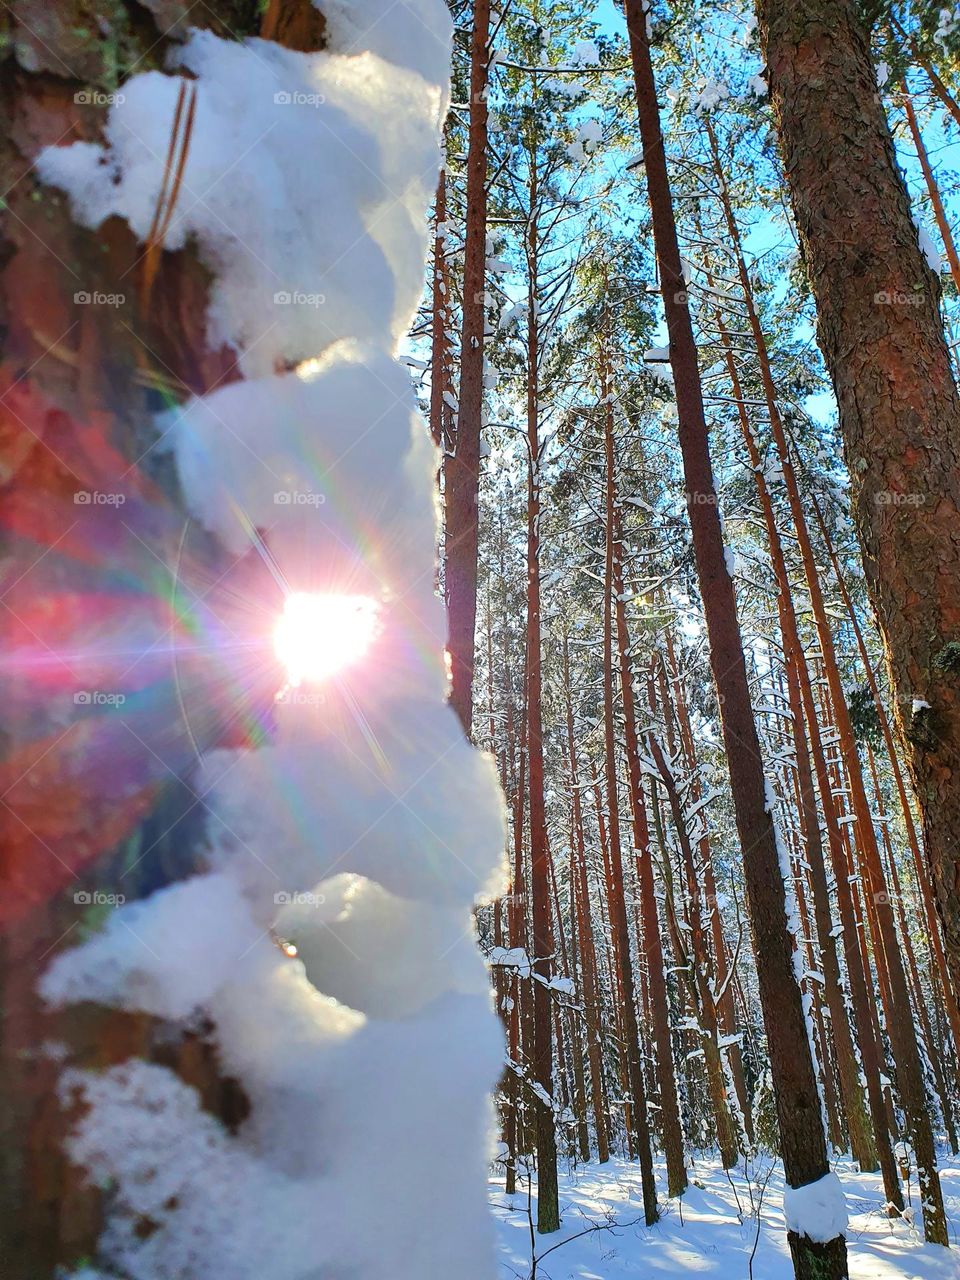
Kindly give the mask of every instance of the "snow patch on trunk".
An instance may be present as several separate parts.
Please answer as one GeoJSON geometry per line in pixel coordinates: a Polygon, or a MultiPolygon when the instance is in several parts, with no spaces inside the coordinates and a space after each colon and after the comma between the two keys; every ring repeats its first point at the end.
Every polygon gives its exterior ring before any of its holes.
{"type": "Polygon", "coordinates": [[[830,1171],[817,1181],[798,1188],[785,1185],[783,1201],[784,1214],[788,1230],[807,1237],[817,1243],[826,1243],[846,1233],[848,1218],[845,1196],[840,1180],[835,1172],[830,1171]]]}
{"type": "MultiPolygon", "coordinates": [[[[112,1185],[96,1265],[137,1280],[169,1280],[189,1274],[212,1280],[303,1280],[308,1276],[403,1280],[445,1275],[490,1280],[495,1268],[484,1181],[493,1125],[489,1097],[502,1065],[501,1035],[470,913],[476,898],[501,891],[505,820],[494,764],[468,744],[446,700],[444,609],[434,593],[436,451],[418,414],[408,374],[392,357],[419,301],[449,68],[451,21],[441,0],[324,4],[331,48],[314,55],[192,32],[177,61],[196,76],[196,122],[167,249],[195,240],[213,275],[208,321],[209,342],[236,347],[245,379],[191,400],[156,423],[174,459],[189,510],[234,557],[265,548],[284,590],[346,590],[376,601],[378,632],[362,658],[319,695],[278,701],[273,741],[258,750],[213,752],[196,783],[208,810],[209,870],[117,910],[99,934],[57,958],[40,981],[42,995],[54,1007],[86,999],[210,1031],[224,1076],[235,1079],[250,1109],[232,1131],[203,1108],[197,1091],[167,1067],[135,1059],[101,1072],[66,1070],[60,1080],[63,1101],[83,1100],[66,1146],[94,1182],[112,1185]]],[[[90,227],[119,214],[144,241],[152,221],[181,79],[155,71],[131,77],[110,113],[104,143],[46,149],[37,165],[43,179],[68,191],[76,217],[90,227]]]]}

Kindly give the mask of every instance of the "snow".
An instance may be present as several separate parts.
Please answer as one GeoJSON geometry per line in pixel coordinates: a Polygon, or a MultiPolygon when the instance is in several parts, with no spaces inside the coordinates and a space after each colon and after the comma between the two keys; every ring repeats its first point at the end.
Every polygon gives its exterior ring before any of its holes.
{"type": "Polygon", "coordinates": [[[158,891],[148,902],[134,902],[109,917],[103,930],[80,949],[63,952],[45,972],[39,984],[40,995],[55,1008],[83,1000],[134,1010],[139,1009],[170,1020],[184,1019],[213,996],[230,977],[234,959],[254,943],[260,932],[246,913],[238,885],[226,874],[194,877],[158,891]],[[219,948],[212,952],[206,941],[207,934],[216,934],[219,948]]]}
{"type": "Polygon", "coordinates": [[[691,103],[693,111],[700,113],[712,110],[730,96],[728,87],[724,82],[708,78],[700,86],[691,103]]]}
{"type": "MultiPolygon", "coordinates": [[[[191,878],[116,909],[99,932],[56,958],[40,978],[40,994],[54,1007],[81,1000],[145,1012],[210,1036],[225,1076],[235,1078],[250,1110],[233,1132],[203,1108],[198,1092],[169,1068],[135,1058],[101,1072],[63,1069],[61,1097],[81,1101],[66,1147],[93,1182],[112,1186],[94,1266],[136,1280],[251,1280],[323,1277],[491,1280],[495,1246],[483,1188],[493,1129],[490,1095],[502,1065],[502,1036],[470,912],[476,900],[503,891],[504,811],[494,763],[470,746],[446,700],[444,607],[435,594],[437,456],[396,349],[420,299],[446,94],[452,24],[441,0],[324,4],[331,49],[308,56],[255,40],[241,43],[194,31],[176,58],[196,75],[197,116],[180,199],[166,243],[176,249],[192,236],[213,277],[207,321],[210,343],[236,347],[244,377],[157,418],[160,447],[171,453],[188,509],[232,558],[265,552],[283,592],[329,591],[370,599],[378,621],[367,650],[311,698],[278,698],[266,746],[209,753],[193,782],[207,812],[207,865],[191,878]]],[[[119,214],[143,240],[152,220],[181,76],[153,71],[131,77],[110,114],[103,144],[47,148],[38,164],[44,178],[67,191],[75,217],[90,227],[119,214]]],[[[283,601],[278,603],[251,622],[269,640],[283,601]]]]}
{"type": "MultiPolygon", "coordinates": [[[[555,1280],[622,1280],[686,1275],[721,1280],[794,1280],[782,1207],[784,1184],[781,1166],[763,1156],[731,1171],[732,1187],[715,1157],[693,1156],[690,1187],[680,1202],[665,1200],[665,1173],[662,1161],[656,1162],[663,1217],[653,1229],[644,1227],[638,1165],[614,1158],[606,1166],[586,1165],[560,1174],[561,1231],[537,1240],[538,1253],[560,1246],[538,1265],[537,1274],[555,1280]]],[[[956,1280],[954,1252],[921,1242],[905,1220],[893,1221],[883,1216],[884,1191],[880,1174],[862,1174],[848,1161],[836,1166],[850,1206],[849,1259],[851,1280],[956,1280]]],[[[525,1175],[520,1171],[516,1196],[505,1197],[502,1175],[491,1178],[490,1197],[498,1224],[499,1280],[526,1280],[531,1270],[525,1175]]],[[[960,1161],[943,1160],[942,1176],[954,1242],[960,1214],[960,1161]]],[[[536,1214],[536,1184],[534,1180],[532,1213],[536,1214]]]]}
{"type": "Polygon", "coordinates": [[[600,62],[600,52],[595,41],[588,39],[575,41],[570,61],[571,65],[578,66],[591,67],[598,66],[600,62]]]}
{"type": "Polygon", "coordinates": [[[574,163],[584,163],[589,155],[593,154],[596,150],[603,137],[603,127],[602,122],[594,118],[588,118],[580,123],[574,131],[574,139],[567,147],[567,154],[574,163]]]}
{"type": "MultiPolygon", "coordinates": [[[[436,130],[447,99],[439,83],[370,51],[349,55],[296,53],[259,39],[240,43],[196,30],[178,53],[178,66],[197,76],[196,120],[185,166],[182,190],[164,243],[180,249],[192,235],[215,277],[207,316],[210,345],[236,347],[246,376],[271,373],[279,361],[294,363],[313,356],[344,335],[391,348],[407,330],[420,298],[427,229],[422,213],[432,196],[439,156],[436,130]]],[[[42,180],[68,190],[76,220],[92,228],[118,213],[144,242],[153,220],[181,77],[152,71],[125,81],[123,101],[111,106],[103,147],[88,142],[44,149],[36,164],[42,180]]],[[[420,0],[432,14],[448,51],[449,17],[439,0],[420,0]]],[[[437,74],[440,57],[425,39],[414,63],[437,74]]],[[[403,21],[404,5],[389,17],[391,26],[403,21]]]]}
{"type": "Polygon", "coordinates": [[[763,74],[756,74],[748,79],[748,89],[753,96],[760,98],[765,98],[768,94],[769,90],[767,80],[763,74]]]}
{"type": "Polygon", "coordinates": [[[825,1243],[847,1232],[848,1216],[843,1188],[836,1173],[831,1170],[818,1180],[800,1187],[785,1186],[783,1197],[783,1211],[788,1230],[807,1237],[818,1243],[825,1243]]]}
{"type": "Polygon", "coordinates": [[[928,231],[922,225],[915,215],[913,219],[917,231],[919,246],[931,271],[939,275],[943,266],[941,255],[928,231]]]}

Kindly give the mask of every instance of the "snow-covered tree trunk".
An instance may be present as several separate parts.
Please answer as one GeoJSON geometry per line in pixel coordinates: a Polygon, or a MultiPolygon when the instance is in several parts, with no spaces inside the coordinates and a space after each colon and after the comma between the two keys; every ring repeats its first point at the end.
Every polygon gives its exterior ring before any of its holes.
{"type": "Polygon", "coordinates": [[[59,1266],[139,1280],[197,1274],[212,1280],[292,1280],[349,1269],[356,1277],[492,1276],[493,1259],[484,1188],[489,1101],[502,1050],[470,912],[478,893],[496,892],[505,833],[495,768],[468,745],[446,699],[443,604],[434,596],[436,454],[395,351],[419,302],[449,74],[450,18],[441,0],[311,4],[268,5],[259,38],[234,4],[201,6],[207,29],[112,10],[85,26],[73,4],[17,6],[4,91],[4,147],[14,185],[3,220],[3,375],[8,625],[2,941],[3,1236],[5,1277],[44,1280],[59,1266]]]}

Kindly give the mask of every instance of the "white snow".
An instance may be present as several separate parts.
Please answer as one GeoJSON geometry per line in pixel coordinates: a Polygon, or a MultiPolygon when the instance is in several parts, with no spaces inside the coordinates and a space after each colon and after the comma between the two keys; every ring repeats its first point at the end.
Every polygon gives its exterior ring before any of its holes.
{"type": "Polygon", "coordinates": [[[147,902],[134,902],[109,917],[104,928],[81,948],[61,953],[45,972],[39,984],[40,993],[51,1006],[59,1007],[83,1000],[148,1012],[171,1020],[184,1019],[209,1000],[231,976],[234,959],[254,943],[261,931],[249,917],[238,885],[226,874],[193,877],[156,892],[147,902]],[[207,939],[215,936],[218,946],[212,950],[207,939]]]}
{"type": "Polygon", "coordinates": [[[913,219],[917,232],[920,248],[930,269],[939,276],[943,266],[941,255],[928,231],[924,228],[915,215],[913,219]]]}
{"type": "MultiPolygon", "coordinates": [[[[538,1252],[560,1245],[538,1265],[537,1273],[553,1280],[622,1280],[687,1275],[710,1280],[749,1280],[751,1255],[753,1280],[793,1280],[794,1272],[788,1249],[782,1205],[784,1186],[782,1167],[764,1155],[731,1170],[732,1186],[715,1158],[695,1155],[690,1165],[691,1185],[680,1203],[666,1200],[664,1162],[655,1161],[663,1216],[654,1229],[644,1227],[639,1167],[618,1158],[601,1167],[593,1163],[560,1173],[561,1230],[555,1235],[538,1238],[538,1252]]],[[[956,1280],[955,1251],[921,1243],[907,1221],[888,1219],[882,1212],[884,1197],[880,1174],[861,1174],[854,1165],[845,1161],[836,1166],[851,1210],[848,1249],[851,1280],[956,1280]]],[[[501,1170],[490,1181],[490,1197],[499,1226],[499,1280],[513,1280],[530,1275],[530,1236],[527,1219],[526,1174],[520,1171],[517,1196],[506,1198],[501,1170]]],[[[948,1157],[942,1161],[941,1176],[953,1233],[960,1218],[960,1163],[948,1157]]],[[[534,1177],[533,1212],[536,1216],[536,1182],[534,1177]]]]}
{"type": "Polygon", "coordinates": [[[848,1216],[843,1188],[836,1173],[831,1170],[816,1181],[797,1188],[788,1185],[784,1187],[783,1208],[787,1229],[819,1243],[825,1243],[847,1232],[848,1216]]]}
{"type": "MultiPolygon", "coordinates": [[[[483,1189],[493,1124],[489,1097],[502,1063],[501,1034],[470,911],[478,896],[502,891],[504,810],[493,762],[469,746],[446,700],[444,608],[434,592],[437,454],[419,417],[408,371],[393,358],[421,294],[449,63],[451,23],[442,0],[325,4],[331,49],[310,55],[193,32],[178,61],[197,75],[197,121],[167,248],[195,239],[213,278],[208,324],[210,342],[235,346],[246,380],[219,387],[157,420],[162,447],[171,450],[189,510],[233,557],[267,551],[283,591],[336,591],[372,600],[378,623],[367,650],[313,698],[278,700],[273,740],[259,749],[210,753],[194,783],[208,810],[208,869],[113,912],[100,933],[54,960],[39,985],[51,1005],[87,999],[209,1029],[224,1073],[236,1079],[251,1110],[233,1133],[202,1107],[197,1092],[169,1068],[135,1059],[100,1073],[69,1070],[61,1077],[61,1094],[84,1099],[67,1147],[92,1180],[112,1187],[95,1265],[136,1280],[305,1280],[309,1277],[491,1280],[495,1247],[483,1189]]],[[[180,78],[153,71],[131,77],[109,117],[105,144],[46,149],[39,162],[42,178],[67,190],[76,218],[91,226],[119,214],[143,240],[152,220],[180,78]]],[[[269,639],[277,618],[265,600],[262,619],[251,607],[251,640],[269,639]]]]}
{"type": "Polygon", "coordinates": [[[767,80],[763,74],[757,74],[749,78],[748,83],[748,89],[753,96],[760,98],[765,98],[769,92],[767,80]]]}
{"type": "Polygon", "coordinates": [[[573,66],[593,67],[600,64],[600,53],[596,42],[590,39],[583,39],[575,41],[570,61],[573,66]]]}
{"type": "Polygon", "coordinates": [[[584,163],[589,155],[593,154],[596,150],[603,137],[603,127],[602,122],[594,118],[587,118],[576,127],[573,140],[567,147],[567,154],[574,163],[584,163]]]}
{"type": "MultiPolygon", "coordinates": [[[[196,75],[196,118],[180,194],[165,241],[169,249],[181,248],[192,235],[215,277],[207,319],[210,344],[236,347],[246,376],[272,372],[278,362],[296,362],[311,357],[344,335],[390,348],[406,332],[420,297],[427,230],[422,211],[432,197],[438,159],[437,127],[447,100],[439,83],[373,52],[310,55],[288,51],[269,41],[221,39],[207,31],[195,31],[179,53],[179,65],[196,75]]],[[[105,147],[87,143],[45,148],[36,162],[41,179],[68,190],[76,219],[92,228],[118,213],[144,241],[154,217],[181,77],[151,71],[125,81],[123,99],[110,108],[105,147]]],[[[449,57],[449,17],[439,0],[420,0],[418,7],[429,13],[449,57]]],[[[437,73],[441,58],[425,39],[414,63],[437,73]]],[[[406,5],[391,10],[390,25],[402,23],[406,5]]]]}
{"type": "Polygon", "coordinates": [[[695,112],[702,113],[713,109],[730,96],[728,87],[724,82],[707,77],[701,84],[691,103],[692,108],[695,112]]]}

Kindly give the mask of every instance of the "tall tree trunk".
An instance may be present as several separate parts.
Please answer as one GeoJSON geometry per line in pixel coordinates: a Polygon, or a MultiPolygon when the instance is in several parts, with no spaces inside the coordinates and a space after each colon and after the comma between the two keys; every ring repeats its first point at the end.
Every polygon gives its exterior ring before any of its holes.
{"type": "Polygon", "coordinates": [[[469,737],[472,729],[474,654],[477,601],[478,516],[481,429],[482,425],[485,315],[484,298],[486,247],[488,117],[487,94],[489,70],[490,0],[474,0],[471,42],[470,109],[467,162],[467,176],[459,394],[454,448],[445,458],[445,525],[444,582],[448,613],[448,648],[451,676],[450,701],[469,737]]]}
{"type": "Polygon", "coordinates": [[[431,347],[431,388],[429,422],[434,443],[444,454],[453,442],[451,396],[450,340],[449,331],[451,306],[450,277],[447,262],[447,242],[446,171],[445,167],[440,170],[435,201],[432,282],[431,347]]]}
{"type": "MultiPolygon", "coordinates": [[[[840,970],[832,921],[821,834],[809,752],[810,746],[817,760],[821,791],[828,789],[820,731],[805,658],[802,647],[780,531],[750,423],[729,335],[720,312],[716,316],[741,430],[762,509],[770,558],[777,590],[779,620],[784,650],[784,664],[795,744],[801,823],[812,884],[814,909],[832,1030],[835,1042],[846,1115],[855,1157],[866,1172],[877,1168],[877,1149],[864,1104],[856,1057],[841,986],[840,970]]],[[[890,1185],[886,1188],[888,1201],[897,1193],[896,1169],[889,1143],[884,1168],[890,1185]]],[[[881,1096],[877,1077],[875,1097],[878,1104],[881,1096]]],[[[840,837],[834,822],[834,839],[840,837]]],[[[876,1058],[868,1053],[866,1064],[876,1058]]],[[[879,1141],[885,1141],[885,1125],[879,1141]]]]}
{"type": "MultiPolygon", "coordinates": [[[[613,657],[613,605],[616,526],[614,455],[612,429],[608,426],[604,433],[606,479],[605,486],[605,563],[603,617],[603,666],[606,790],[611,876],[610,912],[612,928],[617,939],[624,1040],[623,1050],[626,1061],[631,1103],[631,1125],[640,1162],[645,1221],[649,1226],[659,1218],[653,1168],[646,1094],[643,1077],[642,1054],[624,889],[616,758],[613,657]]],[[[607,396],[608,378],[604,369],[601,381],[603,398],[607,396]]],[[[604,410],[609,412],[611,407],[605,399],[604,410]]]]}
{"type": "Polygon", "coordinates": [[[923,907],[930,943],[935,955],[944,1001],[953,1039],[955,1056],[960,1055],[960,1012],[952,985],[941,936],[942,926],[936,913],[935,898],[930,884],[929,871],[923,857],[898,750],[890,721],[865,642],[863,632],[815,492],[810,494],[821,535],[834,571],[834,577],[847,611],[865,675],[872,694],[897,791],[905,827],[912,854],[920,899],[923,907]]]}
{"type": "MultiPolygon", "coordinates": [[[[714,990],[715,976],[706,947],[700,903],[701,891],[697,880],[685,813],[672,771],[655,736],[650,735],[648,740],[652,756],[665,787],[681,852],[687,888],[687,926],[690,938],[690,954],[685,956],[684,969],[701,1033],[701,1041],[708,1086],[717,1129],[717,1140],[723,1167],[728,1170],[737,1164],[739,1157],[736,1128],[732,1119],[719,1043],[719,1028],[714,990]]],[[[679,944],[679,930],[675,938],[679,944]]]]}
{"type": "MultiPolygon", "coordinates": [[[[719,1027],[724,1035],[734,1041],[726,1050],[743,1123],[744,1137],[750,1145],[753,1141],[752,1114],[744,1077],[742,1053],[737,1033],[737,1019],[715,874],[712,848],[708,828],[705,821],[699,841],[704,880],[704,897],[709,913],[717,989],[722,992],[718,1004],[719,1027]]],[[[664,635],[672,698],[690,782],[690,798],[695,807],[702,799],[699,766],[683,683],[677,666],[671,629],[668,625],[664,635]]]]}
{"type": "MultiPolygon", "coordinates": [[[[707,626],[713,674],[721,704],[721,723],[742,850],[758,968],[759,991],[767,1030],[786,1180],[794,1188],[823,1179],[830,1172],[815,1075],[787,929],[785,884],[778,841],[767,799],[758,737],[752,709],[733,583],[728,571],[712,470],[695,343],[686,297],[647,31],[647,15],[641,0],[625,0],[649,195],[674,377],[689,516],[707,626]]],[[[822,1244],[790,1230],[788,1237],[798,1280],[836,1280],[847,1275],[846,1246],[842,1235],[822,1244]]]]}
{"type": "MultiPolygon", "coordinates": [[[[644,948],[648,965],[649,998],[653,1025],[668,1192],[669,1197],[681,1195],[688,1184],[671,1034],[665,972],[646,810],[643,794],[630,655],[630,638],[624,596],[622,549],[614,475],[607,480],[614,499],[611,512],[614,522],[613,538],[612,593],[616,623],[621,692],[624,718],[624,740],[627,762],[633,833],[634,855],[639,886],[644,948]]],[[[605,449],[608,467],[614,456],[614,408],[611,397],[612,385],[606,381],[603,406],[605,449]]],[[[612,683],[612,671],[606,676],[612,683]]]]}
{"type": "Polygon", "coordinates": [[[587,1039],[593,1112],[599,1163],[606,1163],[610,1157],[604,1102],[599,992],[587,870],[582,807],[576,749],[570,680],[568,635],[563,633],[563,667],[566,710],[567,736],[572,798],[573,837],[571,889],[583,980],[584,1017],[587,1039]]]}
{"type": "Polygon", "coordinates": [[[538,229],[534,211],[537,206],[536,173],[532,170],[530,197],[531,216],[528,237],[528,265],[527,412],[528,474],[527,533],[527,742],[529,769],[530,846],[531,858],[534,1031],[533,1077],[539,1088],[535,1103],[538,1171],[537,1228],[542,1234],[559,1230],[556,1136],[553,1104],[552,997],[550,986],[554,948],[551,924],[549,853],[545,812],[542,713],[542,664],[540,563],[540,464],[538,395],[539,343],[536,303],[537,293],[538,229]]]}
{"type": "MultiPolygon", "coordinates": [[[[819,341],[836,390],[866,575],[885,641],[893,685],[898,695],[896,723],[910,754],[955,989],[960,989],[960,692],[960,446],[960,405],[938,306],[939,286],[922,253],[877,87],[868,39],[853,0],[826,0],[800,8],[783,0],[759,0],[758,12],[792,203],[817,308],[819,341]]],[[[945,1231],[930,1220],[931,1239],[946,1240],[945,1231]]]]}
{"type": "MultiPolygon", "coordinates": [[[[865,790],[860,759],[840,675],[831,627],[796,475],[785,436],[764,335],[754,301],[737,225],[726,188],[721,191],[729,236],[736,255],[739,276],[758,359],[771,430],[783,475],[809,592],[842,759],[849,785],[856,826],[856,843],[863,860],[870,895],[868,910],[877,927],[876,941],[882,952],[878,957],[890,985],[890,1018],[888,1027],[896,1063],[899,1090],[907,1117],[918,1163],[919,1177],[924,1194],[922,1203],[926,1238],[935,1243],[947,1243],[946,1225],[936,1164],[935,1146],[927,1105],[923,1073],[910,1013],[909,992],[871,813],[865,790]]],[[[708,134],[718,171],[720,166],[715,135],[708,124],[708,134]]]]}

